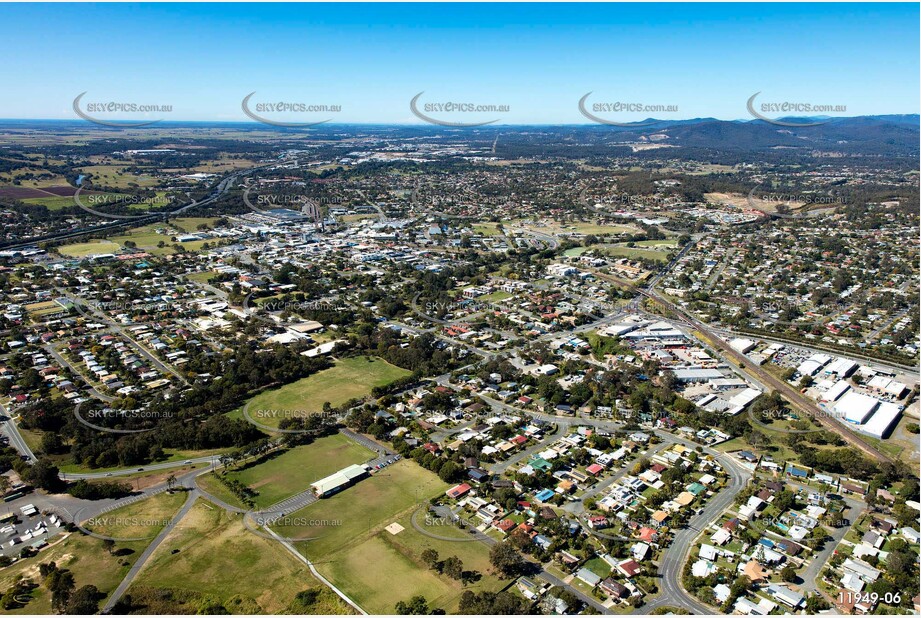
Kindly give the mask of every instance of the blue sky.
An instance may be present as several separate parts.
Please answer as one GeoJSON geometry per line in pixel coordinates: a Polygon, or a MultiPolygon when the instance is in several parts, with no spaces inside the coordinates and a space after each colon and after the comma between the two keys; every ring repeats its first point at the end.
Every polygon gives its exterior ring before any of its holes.
{"type": "MultiPolygon", "coordinates": [[[[254,102],[281,101],[342,106],[336,114],[261,115],[279,120],[400,123],[419,123],[409,110],[410,98],[425,90],[421,101],[508,105],[509,113],[440,115],[451,120],[501,119],[503,123],[585,123],[576,102],[591,90],[589,103],[622,101],[647,105],[676,105],[678,113],[620,113],[605,116],[628,122],[651,116],[671,119],[710,116],[724,119],[747,118],[746,99],[761,90],[760,102],[802,102],[848,106],[845,115],[919,112],[919,6],[915,4],[545,4],[319,4],[303,5],[281,4],[0,4],[0,23],[6,24],[0,45],[6,91],[0,104],[0,118],[75,118],[71,101],[86,90],[84,101],[171,105],[172,113],[154,115],[170,120],[247,121],[239,105],[243,97],[255,90],[254,102]]],[[[114,115],[107,118],[144,118],[146,114],[114,115]]]]}

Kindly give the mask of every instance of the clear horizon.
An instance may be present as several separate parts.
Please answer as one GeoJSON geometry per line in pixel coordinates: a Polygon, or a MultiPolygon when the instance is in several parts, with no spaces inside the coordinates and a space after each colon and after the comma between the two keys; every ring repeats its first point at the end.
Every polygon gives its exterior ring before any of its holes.
{"type": "Polygon", "coordinates": [[[7,80],[17,92],[0,104],[0,117],[9,120],[79,120],[73,108],[74,97],[86,91],[81,107],[102,105],[103,111],[88,115],[113,121],[251,122],[240,103],[252,92],[251,110],[274,102],[342,108],[331,111],[258,112],[260,117],[285,122],[426,126],[420,114],[446,122],[471,123],[499,120],[491,126],[592,125],[577,103],[591,91],[584,107],[596,116],[623,124],[654,118],[665,121],[710,118],[727,121],[752,120],[745,103],[756,92],[767,117],[845,117],[919,114],[918,4],[709,4],[563,5],[547,4],[252,5],[248,4],[2,5],[0,15],[11,28],[0,45],[7,60],[7,80]],[[170,106],[170,111],[121,113],[104,109],[109,102],[170,106]],[[776,104],[830,105],[841,112],[783,112],[776,104]],[[444,103],[508,107],[507,111],[444,112],[444,103]],[[409,109],[412,98],[422,92],[416,115],[409,109]]]}

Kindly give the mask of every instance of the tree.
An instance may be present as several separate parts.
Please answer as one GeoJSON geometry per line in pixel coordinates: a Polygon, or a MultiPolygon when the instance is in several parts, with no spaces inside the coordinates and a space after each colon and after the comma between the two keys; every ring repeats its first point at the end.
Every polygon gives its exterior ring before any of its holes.
{"type": "Polygon", "coordinates": [[[461,465],[453,461],[448,460],[444,463],[438,472],[438,474],[442,481],[449,483],[459,480],[465,472],[465,468],[461,465]]]}
{"type": "Polygon", "coordinates": [[[491,548],[490,553],[490,561],[492,566],[505,577],[514,577],[523,574],[527,567],[528,563],[520,553],[511,546],[503,543],[498,543],[491,548]]]}
{"type": "Polygon", "coordinates": [[[34,465],[26,469],[23,475],[25,479],[38,488],[53,492],[57,492],[62,488],[63,484],[59,476],[59,469],[49,460],[42,457],[37,460],[34,465]]]}
{"type": "Polygon", "coordinates": [[[57,454],[63,451],[64,445],[59,433],[47,432],[43,434],[41,442],[41,451],[46,454],[57,454]]]}
{"type": "Polygon", "coordinates": [[[93,585],[85,585],[74,592],[66,606],[66,614],[92,615],[97,613],[99,600],[103,596],[97,588],[93,585]]]}
{"type": "Polygon", "coordinates": [[[65,611],[75,586],[73,574],[68,570],[58,569],[52,562],[49,566],[48,573],[44,580],[44,584],[52,594],[51,603],[53,609],[60,613],[65,611]]]}
{"type": "Polygon", "coordinates": [[[528,613],[528,605],[522,599],[507,592],[500,592],[496,593],[485,591],[478,594],[468,590],[462,594],[459,604],[459,613],[473,615],[512,615],[528,613]]]}
{"type": "Polygon", "coordinates": [[[731,598],[737,598],[746,594],[751,587],[751,580],[747,576],[743,575],[736,578],[730,588],[730,592],[731,598]]]}
{"type": "Polygon", "coordinates": [[[797,578],[796,571],[792,564],[788,564],[781,570],[780,575],[782,581],[789,583],[795,582],[796,578],[797,578]]]}
{"type": "Polygon", "coordinates": [[[830,608],[830,604],[819,594],[812,594],[806,601],[806,609],[808,614],[816,614],[821,610],[825,610],[830,608]]]}
{"type": "Polygon", "coordinates": [[[422,561],[431,569],[435,569],[439,561],[439,555],[437,551],[433,549],[429,548],[422,552],[421,557],[422,561]]]}
{"type": "Polygon", "coordinates": [[[442,572],[452,579],[459,580],[462,578],[463,572],[463,562],[456,556],[451,556],[445,560],[442,566],[442,572]]]}
{"type": "Polygon", "coordinates": [[[426,600],[421,594],[413,597],[407,602],[400,601],[395,604],[395,613],[398,615],[428,615],[430,611],[426,600]]]}
{"type": "Polygon", "coordinates": [[[172,492],[177,484],[177,480],[174,474],[170,474],[166,480],[167,491],[172,492]]]}
{"type": "Polygon", "coordinates": [[[295,598],[299,603],[305,607],[309,607],[315,604],[320,597],[322,590],[318,587],[312,587],[298,593],[295,598]]]}

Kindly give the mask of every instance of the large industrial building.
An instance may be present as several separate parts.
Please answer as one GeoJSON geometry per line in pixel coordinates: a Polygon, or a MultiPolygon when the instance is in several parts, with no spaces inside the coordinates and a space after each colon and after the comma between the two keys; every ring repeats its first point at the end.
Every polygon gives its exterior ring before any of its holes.
{"type": "Polygon", "coordinates": [[[879,438],[885,437],[901,415],[903,406],[895,403],[881,401],[873,397],[849,389],[834,405],[833,411],[836,416],[858,431],[879,438]]]}

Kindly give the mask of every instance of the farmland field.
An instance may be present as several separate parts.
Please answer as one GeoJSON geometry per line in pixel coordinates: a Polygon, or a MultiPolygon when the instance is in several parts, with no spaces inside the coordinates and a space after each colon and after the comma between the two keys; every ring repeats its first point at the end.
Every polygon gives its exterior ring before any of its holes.
{"type": "Polygon", "coordinates": [[[256,413],[260,410],[295,410],[313,412],[321,412],[324,402],[329,402],[331,406],[336,407],[352,399],[366,396],[371,393],[373,387],[385,385],[405,376],[411,375],[411,372],[392,365],[379,358],[362,356],[338,360],[334,366],[281,388],[261,393],[249,402],[248,413],[260,423],[272,427],[278,426],[279,418],[256,418],[256,413]]]}
{"type": "MultiPolygon", "coordinates": [[[[74,207],[78,206],[73,196],[49,196],[47,197],[32,197],[21,200],[25,203],[36,205],[42,205],[51,210],[58,210],[63,208],[74,207]]],[[[103,204],[108,201],[113,201],[120,197],[120,194],[108,193],[83,192],[81,195],[81,202],[85,205],[92,207],[103,204]],[[93,203],[87,197],[89,195],[95,195],[93,203]]]]}
{"type": "Polygon", "coordinates": [[[123,165],[107,165],[92,165],[79,169],[81,173],[93,176],[92,180],[95,185],[102,185],[117,188],[128,188],[133,186],[146,187],[156,186],[159,182],[154,176],[146,174],[137,175],[126,172],[127,166],[123,165]]]}

